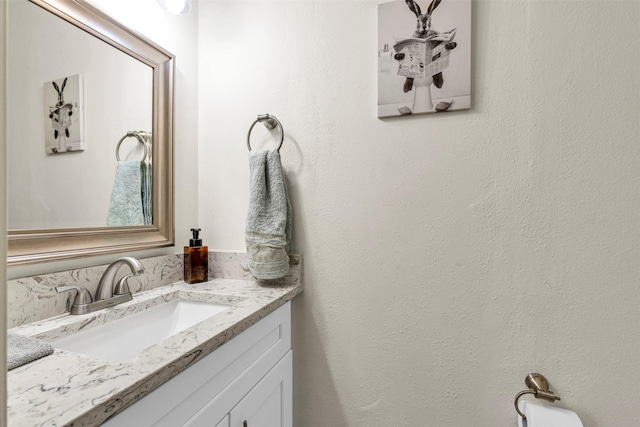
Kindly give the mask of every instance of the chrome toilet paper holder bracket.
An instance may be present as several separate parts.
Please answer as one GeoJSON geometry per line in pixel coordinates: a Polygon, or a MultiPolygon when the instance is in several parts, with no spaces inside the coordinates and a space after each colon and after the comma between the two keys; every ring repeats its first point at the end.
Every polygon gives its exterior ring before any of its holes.
{"type": "Polygon", "coordinates": [[[518,402],[521,397],[526,394],[533,394],[535,398],[542,399],[551,402],[562,399],[549,390],[549,385],[547,379],[542,374],[536,373],[529,373],[525,379],[525,385],[530,389],[519,392],[516,396],[514,401],[516,412],[521,416],[523,420],[526,420],[526,416],[521,412],[518,406],[518,402]]]}

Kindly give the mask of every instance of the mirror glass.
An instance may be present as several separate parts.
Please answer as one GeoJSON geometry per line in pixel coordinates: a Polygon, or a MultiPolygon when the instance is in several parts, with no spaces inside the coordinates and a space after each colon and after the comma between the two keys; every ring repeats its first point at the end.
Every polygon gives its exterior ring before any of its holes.
{"type": "MultiPolygon", "coordinates": [[[[140,209],[133,206],[109,209],[115,180],[117,144],[128,131],[152,131],[153,69],[149,66],[40,7],[24,0],[10,2],[8,65],[9,82],[8,91],[7,153],[8,159],[8,230],[51,229],[121,225],[144,225],[137,214],[140,209]],[[135,213],[121,218],[108,218],[108,213],[115,217],[121,210],[135,213]]],[[[122,142],[119,152],[120,159],[133,161],[144,157],[144,145],[131,136],[122,142]]],[[[125,198],[126,204],[141,203],[141,198],[125,198]]],[[[142,180],[130,173],[126,181],[142,180]]],[[[122,178],[126,171],[120,167],[117,172],[122,178]]]]}
{"type": "Polygon", "coordinates": [[[8,207],[8,265],[173,245],[173,55],[129,29],[84,0],[10,0],[9,5],[8,36],[7,145],[8,207]]]}

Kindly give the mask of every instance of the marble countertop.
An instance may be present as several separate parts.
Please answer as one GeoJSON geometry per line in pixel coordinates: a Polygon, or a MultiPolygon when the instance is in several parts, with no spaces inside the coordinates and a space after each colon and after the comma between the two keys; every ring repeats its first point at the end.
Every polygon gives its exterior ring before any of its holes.
{"type": "Polygon", "coordinates": [[[64,315],[10,329],[9,332],[40,338],[50,342],[78,331],[135,313],[147,307],[178,298],[207,302],[215,302],[230,305],[229,309],[210,318],[142,351],[124,362],[109,362],[58,349],[51,355],[9,371],[7,375],[8,389],[8,427],[63,426],[95,426],[136,401],[233,338],[301,292],[302,288],[299,284],[283,285],[264,285],[254,280],[213,279],[208,282],[191,285],[180,282],[136,294],[131,302],[85,315],[64,315]]]}

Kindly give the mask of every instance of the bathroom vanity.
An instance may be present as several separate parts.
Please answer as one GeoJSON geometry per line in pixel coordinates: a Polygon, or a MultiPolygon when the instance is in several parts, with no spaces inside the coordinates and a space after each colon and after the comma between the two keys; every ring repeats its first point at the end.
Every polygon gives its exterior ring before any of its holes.
{"type": "MultiPolygon", "coordinates": [[[[14,328],[10,332],[36,337],[55,344],[71,337],[79,337],[120,322],[123,334],[135,333],[136,319],[157,308],[180,301],[223,307],[214,314],[166,338],[157,338],[155,344],[130,354],[114,345],[111,351],[96,349],[91,345],[86,352],[80,348],[73,351],[56,348],[54,354],[8,372],[8,420],[11,427],[42,425],[107,426],[259,426],[292,426],[291,392],[292,370],[290,300],[303,290],[298,282],[266,286],[254,280],[214,279],[194,286],[179,282],[138,293],[130,302],[94,313],[76,316],[64,315],[14,328]]],[[[120,346],[134,345],[137,338],[123,335],[120,346]]],[[[109,331],[105,329],[99,336],[109,338],[109,331]]]]}

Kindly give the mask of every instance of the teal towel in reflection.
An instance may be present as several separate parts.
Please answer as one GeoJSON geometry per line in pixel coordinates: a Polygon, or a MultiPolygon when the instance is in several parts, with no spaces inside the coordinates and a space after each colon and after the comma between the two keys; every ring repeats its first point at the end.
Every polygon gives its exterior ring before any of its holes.
{"type": "Polygon", "coordinates": [[[249,157],[250,175],[250,193],[245,235],[247,251],[247,265],[253,276],[258,279],[275,279],[284,277],[288,273],[289,265],[289,244],[291,239],[292,221],[292,211],[287,192],[284,176],[278,151],[264,151],[252,150],[249,157]]]}
{"type": "Polygon", "coordinates": [[[142,184],[141,162],[137,160],[118,161],[107,219],[107,226],[126,226],[145,225],[145,220],[143,211],[142,194],[142,184]]]}
{"type": "Polygon", "coordinates": [[[152,165],[143,161],[140,165],[141,181],[141,187],[142,207],[144,222],[145,225],[149,225],[152,224],[152,165]]]}

